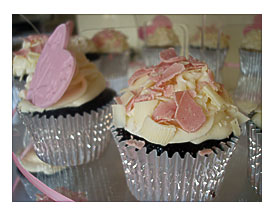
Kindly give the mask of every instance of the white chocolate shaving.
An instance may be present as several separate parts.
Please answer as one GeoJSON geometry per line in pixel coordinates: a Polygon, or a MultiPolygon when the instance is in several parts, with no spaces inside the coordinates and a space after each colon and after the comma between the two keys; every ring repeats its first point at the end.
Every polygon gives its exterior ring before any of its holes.
{"type": "Polygon", "coordinates": [[[147,116],[144,121],[143,125],[139,133],[144,137],[150,142],[157,144],[163,145],[163,146],[167,145],[170,141],[174,137],[176,130],[175,126],[171,125],[165,125],[159,124],[154,121],[149,117],[147,116]]]}
{"type": "Polygon", "coordinates": [[[130,91],[128,91],[124,93],[120,98],[121,101],[124,106],[126,106],[133,97],[135,95],[130,91]]]}
{"type": "Polygon", "coordinates": [[[218,107],[219,111],[222,107],[224,103],[225,105],[225,102],[223,98],[218,94],[208,85],[207,85],[203,87],[203,92],[211,99],[211,103],[218,107]]]}
{"type": "Polygon", "coordinates": [[[138,102],[134,104],[133,114],[136,125],[137,130],[139,130],[142,126],[144,121],[147,116],[151,116],[152,115],[154,110],[158,103],[158,100],[152,100],[150,101],[138,102]]]}
{"type": "Polygon", "coordinates": [[[235,117],[235,119],[230,122],[230,123],[232,127],[233,132],[235,136],[240,136],[241,134],[241,133],[238,121],[235,117]]]}
{"type": "Polygon", "coordinates": [[[125,127],[126,123],[126,111],[124,106],[120,104],[115,104],[117,105],[112,105],[113,118],[113,122],[114,126],[120,128],[125,127]]]}

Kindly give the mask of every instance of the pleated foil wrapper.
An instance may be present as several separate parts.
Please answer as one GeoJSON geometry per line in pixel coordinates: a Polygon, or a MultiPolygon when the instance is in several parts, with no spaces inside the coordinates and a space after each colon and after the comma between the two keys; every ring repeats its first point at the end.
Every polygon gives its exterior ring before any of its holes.
{"type": "Polygon", "coordinates": [[[23,123],[26,127],[34,141],[34,148],[37,155],[41,160],[49,164],[59,166],[74,166],[86,163],[98,159],[108,145],[110,138],[110,125],[112,120],[111,105],[107,105],[102,108],[97,109],[97,111],[92,111],[89,113],[84,112],[83,116],[76,114],[73,118],[70,114],[65,117],[59,116],[58,118],[42,116],[40,119],[37,114],[33,117],[29,114],[18,111],[23,123]]]}
{"type": "Polygon", "coordinates": [[[130,57],[130,51],[126,51],[122,53],[120,53],[100,54],[100,58],[98,64],[99,71],[103,74],[108,84],[109,84],[108,87],[113,89],[118,92],[122,89],[127,87],[128,85],[127,73],[129,65],[130,57]]]}
{"type": "Polygon", "coordinates": [[[249,75],[257,77],[261,77],[262,75],[262,52],[258,51],[250,51],[245,49],[241,49],[239,50],[240,56],[240,69],[242,74],[247,76],[249,75]]]}
{"type": "Polygon", "coordinates": [[[225,169],[230,159],[238,141],[238,138],[233,138],[224,145],[224,152],[217,148],[215,149],[216,153],[211,154],[207,157],[198,155],[195,159],[188,153],[186,153],[185,157],[181,158],[178,153],[175,153],[172,158],[169,158],[167,152],[163,152],[159,157],[155,149],[148,154],[147,155],[145,147],[138,151],[133,146],[125,146],[125,141],[119,142],[120,138],[114,128],[112,128],[112,134],[119,150],[128,186],[131,192],[136,199],[140,201],[212,201],[218,193],[219,189],[224,177],[225,169]]]}
{"type": "Polygon", "coordinates": [[[247,124],[248,144],[248,174],[249,180],[252,186],[255,190],[257,194],[261,196],[262,194],[262,130],[255,125],[252,121],[248,121],[247,124]]]}
{"type": "Polygon", "coordinates": [[[202,61],[205,61],[208,65],[209,67],[214,73],[216,81],[221,83],[222,81],[222,77],[220,73],[220,71],[222,68],[224,64],[224,62],[228,52],[228,48],[224,48],[219,50],[215,49],[210,49],[206,48],[202,54],[202,52],[200,47],[196,47],[190,46],[189,49],[189,55],[191,55],[193,57],[202,61]],[[217,69],[217,64],[219,64],[218,67],[218,72],[217,69]]]}
{"type": "MultiPolygon", "coordinates": [[[[160,54],[160,52],[171,47],[154,47],[144,46],[141,51],[142,55],[142,57],[147,67],[148,67],[159,64],[161,62],[159,54],[160,54]]],[[[180,56],[181,47],[179,46],[174,46],[176,47],[170,46],[174,48],[178,56],[179,54],[180,56]]]]}
{"type": "MultiPolygon", "coordinates": [[[[114,196],[112,188],[110,185],[109,179],[108,172],[106,168],[99,165],[95,166],[91,166],[90,164],[79,165],[81,166],[68,167],[51,175],[47,175],[42,172],[34,173],[37,179],[38,179],[52,189],[77,202],[84,201],[111,201],[114,196]]],[[[31,183],[21,174],[20,179],[23,184],[27,194],[32,201],[52,201],[47,196],[43,194],[31,183]]]]}

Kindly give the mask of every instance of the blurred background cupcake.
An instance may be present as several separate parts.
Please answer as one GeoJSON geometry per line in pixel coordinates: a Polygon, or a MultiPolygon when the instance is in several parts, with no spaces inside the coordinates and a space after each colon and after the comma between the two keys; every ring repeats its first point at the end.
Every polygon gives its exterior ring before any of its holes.
{"type": "Polygon", "coordinates": [[[70,39],[70,41],[68,45],[68,50],[77,51],[75,52],[80,52],[86,55],[86,56],[89,60],[94,61],[98,59],[99,57],[93,54],[96,52],[96,48],[95,45],[92,40],[87,37],[80,35],[73,35],[70,39]]]}
{"type": "Polygon", "coordinates": [[[140,201],[210,201],[218,194],[220,185],[223,180],[226,166],[232,155],[238,141],[237,137],[241,135],[240,125],[247,121],[248,117],[239,112],[226,91],[222,85],[214,81],[214,76],[206,64],[195,59],[177,56],[175,50],[171,48],[163,51],[159,54],[162,61],[159,65],[137,70],[128,81],[129,85],[122,96],[116,98],[117,104],[113,106],[113,119],[114,127],[112,132],[117,144],[121,157],[128,186],[132,194],[140,201]]]}
{"type": "Polygon", "coordinates": [[[146,66],[150,66],[158,64],[160,62],[159,57],[159,53],[163,50],[168,48],[173,47],[179,56],[181,49],[180,41],[178,36],[175,32],[173,28],[173,24],[167,16],[159,15],[154,17],[152,21],[147,23],[143,26],[139,27],[138,31],[138,35],[140,39],[144,41],[144,45],[141,52],[146,66]]]}
{"type": "Polygon", "coordinates": [[[95,51],[92,55],[99,55],[99,60],[98,65],[99,69],[106,79],[109,87],[117,91],[121,90],[127,86],[127,72],[130,59],[130,48],[127,41],[127,36],[121,32],[117,30],[113,29],[105,29],[98,32],[93,36],[91,40],[95,47],[95,51]]]}
{"type": "Polygon", "coordinates": [[[204,61],[208,64],[210,69],[214,72],[216,80],[216,81],[221,82],[221,76],[216,72],[222,69],[229,47],[229,42],[230,38],[229,35],[225,35],[222,31],[219,36],[219,30],[213,23],[213,25],[205,27],[204,32],[202,27],[198,27],[198,29],[196,33],[190,38],[189,53],[192,56],[196,58],[204,61]],[[202,33],[203,35],[203,43],[202,40],[202,33]],[[218,63],[218,68],[217,66],[218,63]]]}
{"type": "Polygon", "coordinates": [[[115,92],[107,87],[104,77],[97,69],[95,65],[86,59],[85,55],[79,52],[67,51],[66,47],[70,37],[70,33],[68,25],[60,24],[49,38],[40,56],[35,72],[27,78],[26,88],[19,93],[22,99],[19,103],[17,108],[24,124],[34,140],[35,150],[40,159],[50,164],[55,165],[68,166],[82,164],[98,158],[107,146],[109,138],[109,128],[112,117],[110,107],[107,105],[112,102],[115,92]],[[56,35],[61,37],[57,44],[56,35]],[[65,49],[59,50],[63,43],[65,49]],[[54,56],[52,60],[49,56],[54,56]],[[47,65],[51,65],[50,69],[47,65]]]}
{"type": "Polygon", "coordinates": [[[242,42],[240,50],[240,66],[241,72],[243,75],[256,77],[256,78],[261,79],[262,71],[262,16],[257,14],[254,18],[253,24],[252,25],[248,25],[244,28],[243,33],[244,36],[242,42]]]}

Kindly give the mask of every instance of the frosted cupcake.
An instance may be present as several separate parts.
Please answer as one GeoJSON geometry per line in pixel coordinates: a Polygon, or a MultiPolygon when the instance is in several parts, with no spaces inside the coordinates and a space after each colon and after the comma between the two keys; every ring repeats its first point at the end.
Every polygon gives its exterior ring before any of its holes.
{"type": "Polygon", "coordinates": [[[230,38],[229,36],[224,34],[225,33],[221,33],[219,41],[218,34],[219,29],[214,25],[211,26],[207,26],[205,29],[204,38],[204,43],[205,51],[204,56],[202,56],[201,51],[202,46],[201,42],[202,38],[202,28],[198,26],[198,30],[195,35],[192,36],[190,40],[190,44],[189,49],[190,55],[198,59],[203,60],[207,63],[212,71],[214,71],[215,75],[217,81],[221,81],[221,77],[217,77],[220,75],[216,74],[217,66],[217,59],[219,58],[219,70],[223,67],[224,61],[228,51],[229,47],[229,42],[230,38]],[[218,44],[218,40],[219,42],[219,56],[217,54],[218,44]]]}
{"type": "Polygon", "coordinates": [[[143,68],[135,72],[128,82],[129,86],[121,96],[116,98],[117,104],[112,106],[114,127],[112,133],[119,149],[129,189],[138,200],[145,201],[209,201],[216,196],[224,176],[225,168],[235,148],[238,138],[241,133],[239,125],[247,121],[247,117],[240,113],[221,84],[214,81],[214,76],[206,64],[195,59],[178,56],[173,48],[160,52],[161,64],[147,68],[143,68]]]}
{"type": "Polygon", "coordinates": [[[251,119],[247,124],[248,145],[248,176],[251,184],[254,189],[258,195],[262,196],[262,108],[263,107],[259,106],[253,112],[251,119]]]}
{"type": "Polygon", "coordinates": [[[114,89],[118,91],[126,87],[127,85],[127,72],[129,63],[130,55],[130,49],[129,45],[127,41],[127,36],[121,32],[113,29],[105,29],[93,35],[92,41],[95,45],[96,49],[96,54],[100,56],[99,63],[99,70],[102,72],[108,83],[109,87],[114,89]]]}
{"type": "Polygon", "coordinates": [[[240,65],[241,73],[246,76],[253,76],[258,78],[261,79],[262,69],[262,19],[261,15],[256,15],[253,24],[251,25],[246,26],[243,32],[244,36],[241,46],[240,51],[240,65]]]}
{"type": "Polygon", "coordinates": [[[139,28],[138,31],[139,38],[144,41],[145,45],[142,49],[142,53],[146,66],[151,66],[159,63],[159,53],[164,49],[166,49],[172,47],[176,50],[177,54],[179,54],[181,49],[179,40],[177,35],[173,29],[173,25],[169,18],[165,16],[161,15],[160,15],[158,16],[157,16],[153,19],[151,24],[139,28]]]}
{"type": "Polygon", "coordinates": [[[39,58],[34,74],[28,76],[25,89],[20,92],[21,100],[17,108],[22,119],[33,139],[36,153],[40,159],[49,164],[56,165],[66,166],[83,164],[98,158],[108,144],[109,134],[108,130],[112,116],[108,105],[112,100],[115,94],[113,90],[106,88],[106,83],[102,74],[99,72],[94,64],[87,60],[83,53],[75,52],[69,52],[66,48],[70,38],[70,33],[68,25],[62,24],[55,29],[55,30],[48,40],[39,58]]]}

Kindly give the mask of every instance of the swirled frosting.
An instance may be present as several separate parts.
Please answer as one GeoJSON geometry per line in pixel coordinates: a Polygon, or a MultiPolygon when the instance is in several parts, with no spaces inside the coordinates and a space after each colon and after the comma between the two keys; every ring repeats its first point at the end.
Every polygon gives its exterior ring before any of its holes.
{"type": "Polygon", "coordinates": [[[169,143],[179,143],[190,142],[198,144],[206,140],[213,139],[220,140],[230,136],[232,132],[239,137],[240,131],[239,125],[249,119],[239,112],[237,108],[233,103],[229,95],[222,85],[214,81],[214,76],[206,64],[191,57],[187,58],[177,56],[175,50],[171,48],[160,52],[161,64],[147,68],[142,68],[135,72],[128,82],[129,86],[120,97],[116,98],[117,104],[113,106],[113,122],[116,127],[123,128],[129,132],[145,139],[150,142],[162,145],[166,145],[169,143]]]}
{"type": "Polygon", "coordinates": [[[242,41],[241,48],[248,49],[248,50],[252,50],[261,51],[262,49],[262,30],[260,29],[253,29],[246,33],[242,41]]]}
{"type": "Polygon", "coordinates": [[[127,38],[125,35],[118,31],[111,29],[106,29],[97,33],[93,36],[92,40],[95,45],[97,52],[102,53],[120,53],[125,51],[129,49],[129,46],[127,42],[127,38]]]}
{"type": "Polygon", "coordinates": [[[73,52],[76,59],[76,70],[72,79],[67,89],[64,94],[58,102],[49,107],[45,108],[41,108],[34,105],[28,100],[26,98],[27,92],[29,88],[32,78],[32,74],[29,75],[26,82],[25,89],[21,91],[19,95],[22,99],[18,106],[20,111],[29,113],[36,112],[42,112],[45,110],[51,110],[68,107],[76,107],[81,105],[93,99],[101,93],[106,87],[106,83],[103,75],[99,72],[94,64],[87,60],[83,53],[77,52],[73,52]]]}
{"type": "MultiPolygon", "coordinates": [[[[217,48],[218,40],[218,30],[215,25],[213,25],[205,28],[204,41],[204,46],[208,48],[216,49],[217,48]]],[[[202,28],[200,27],[198,27],[198,31],[196,33],[190,40],[190,45],[196,47],[201,47],[202,28]]],[[[225,35],[224,33],[221,33],[220,44],[220,48],[228,48],[229,46],[229,39],[230,39],[229,35],[225,35]]]]}

